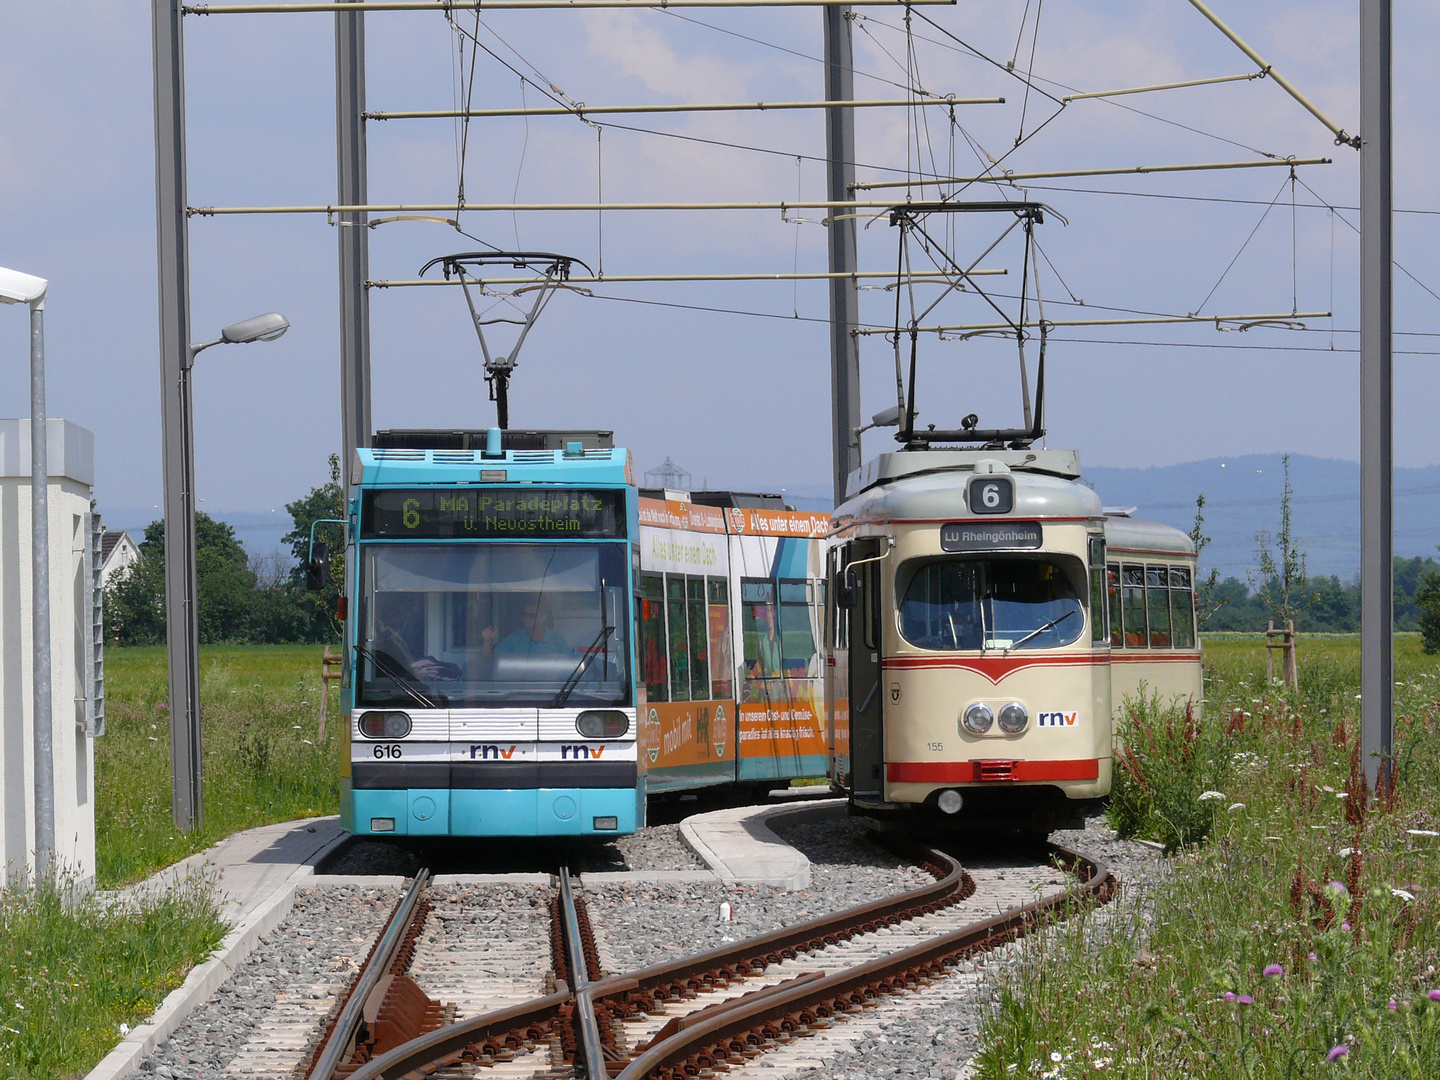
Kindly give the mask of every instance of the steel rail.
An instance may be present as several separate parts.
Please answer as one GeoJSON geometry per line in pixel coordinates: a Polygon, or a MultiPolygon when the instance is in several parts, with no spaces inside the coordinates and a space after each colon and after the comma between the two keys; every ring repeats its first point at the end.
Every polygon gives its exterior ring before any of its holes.
{"type": "Polygon", "coordinates": [[[588,970],[575,899],[568,868],[562,867],[559,874],[559,886],[561,917],[564,929],[568,965],[575,994],[575,1023],[578,1029],[578,1043],[584,1062],[587,1080],[609,1080],[604,1051],[594,1005],[594,985],[588,970]]]}
{"type": "Polygon", "coordinates": [[[830,1006],[831,1002],[859,994],[867,996],[873,988],[892,992],[914,977],[936,974],[948,961],[1005,943],[1037,925],[1046,913],[1077,902],[1107,901],[1116,887],[1113,875],[1097,862],[1056,845],[1051,848],[1082,875],[1082,884],[1045,900],[1036,901],[893,954],[827,976],[817,981],[793,985],[782,992],[746,999],[675,1031],[671,1036],[649,1046],[622,1071],[616,1080],[639,1080],[678,1067],[709,1048],[748,1034],[763,1024],[788,1024],[796,1014],[830,1006]]]}
{"type": "Polygon", "coordinates": [[[997,182],[1002,183],[1043,179],[1077,178],[1142,174],[1227,170],[1272,167],[1323,165],[1334,163],[1330,158],[1287,158],[1254,161],[1224,162],[1070,170],[1022,173],[1005,172],[966,177],[931,177],[912,180],[880,181],[858,183],[851,186],[852,191],[908,187],[935,186],[997,182]]]}
{"type": "Polygon", "coordinates": [[[808,110],[840,107],[863,108],[1005,104],[1004,97],[962,98],[952,95],[943,96],[925,95],[912,100],[889,99],[826,101],[798,101],[602,106],[585,105],[518,108],[387,111],[366,112],[364,119],[381,121],[419,119],[488,118],[545,116],[573,116],[583,118],[593,115],[697,113],[740,111],[808,110]]]}
{"type": "Polygon", "coordinates": [[[921,6],[953,6],[957,0],[656,0],[652,3],[641,0],[437,0],[359,0],[361,2],[240,4],[198,4],[182,6],[183,15],[281,14],[367,12],[441,12],[481,10],[486,12],[512,10],[592,10],[626,8],[676,9],[691,8],[780,8],[841,6],[892,7],[921,6]]]}
{"type": "Polygon", "coordinates": [[[417,872],[411,885],[398,904],[365,965],[353,984],[351,991],[329,1035],[320,1048],[307,1075],[312,1080],[330,1080],[353,1051],[355,1039],[370,996],[395,960],[430,877],[428,869],[422,869],[417,872]]]}

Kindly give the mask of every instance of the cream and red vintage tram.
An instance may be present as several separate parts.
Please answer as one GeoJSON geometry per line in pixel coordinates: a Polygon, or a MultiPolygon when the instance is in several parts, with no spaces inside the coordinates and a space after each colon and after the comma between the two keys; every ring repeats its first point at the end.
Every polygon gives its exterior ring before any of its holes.
{"type": "Polygon", "coordinates": [[[1200,700],[1201,671],[1195,621],[1193,544],[1179,530],[1106,512],[1098,496],[1080,481],[1078,457],[1074,452],[1032,449],[930,449],[922,446],[881,455],[852,477],[848,498],[835,512],[827,556],[826,699],[832,782],[847,792],[857,811],[873,814],[922,812],[979,827],[1045,831],[1074,821],[1110,791],[1113,720],[1125,697],[1143,692],[1200,700]]]}

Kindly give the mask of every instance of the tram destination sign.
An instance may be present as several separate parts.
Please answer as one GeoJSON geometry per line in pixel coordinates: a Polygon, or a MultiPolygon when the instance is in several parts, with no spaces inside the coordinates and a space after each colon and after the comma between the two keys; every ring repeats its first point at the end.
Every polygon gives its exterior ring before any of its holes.
{"type": "Polygon", "coordinates": [[[1010,521],[951,523],[941,525],[940,536],[942,551],[955,553],[1038,548],[1042,545],[1042,525],[1038,522],[1010,521]]]}
{"type": "Polygon", "coordinates": [[[601,489],[466,486],[367,490],[362,499],[361,539],[580,539],[623,538],[627,532],[623,490],[601,489]]]}

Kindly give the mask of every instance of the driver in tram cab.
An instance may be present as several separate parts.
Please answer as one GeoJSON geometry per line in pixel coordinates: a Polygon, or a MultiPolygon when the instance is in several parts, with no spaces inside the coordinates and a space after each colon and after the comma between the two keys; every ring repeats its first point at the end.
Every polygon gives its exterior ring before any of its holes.
{"type": "Polygon", "coordinates": [[[460,670],[454,665],[424,654],[424,598],[416,594],[380,593],[375,598],[375,635],[371,643],[374,653],[381,663],[419,683],[435,679],[457,679],[460,670]]]}
{"type": "Polygon", "coordinates": [[[569,654],[573,651],[566,639],[552,628],[553,618],[548,600],[542,593],[522,600],[520,611],[520,627],[501,639],[496,626],[487,626],[482,632],[482,654],[487,657],[497,654],[530,656],[535,655],[569,654]]]}

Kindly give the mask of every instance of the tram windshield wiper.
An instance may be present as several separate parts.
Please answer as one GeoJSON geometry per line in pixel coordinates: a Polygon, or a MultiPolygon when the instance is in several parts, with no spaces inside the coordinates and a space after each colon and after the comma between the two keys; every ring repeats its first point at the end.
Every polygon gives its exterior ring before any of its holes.
{"type": "Polygon", "coordinates": [[[575,668],[551,703],[549,708],[561,708],[566,704],[591,664],[599,653],[607,651],[605,647],[609,635],[616,630],[614,626],[606,624],[582,655],[575,668]]]}
{"type": "Polygon", "coordinates": [[[1053,628],[1075,613],[1076,609],[1072,608],[1059,616],[1027,634],[1007,647],[1002,655],[1008,655],[1009,652],[1035,637],[1053,628]]]}
{"type": "Polygon", "coordinates": [[[357,643],[353,647],[366,658],[370,660],[373,666],[383,674],[388,677],[405,693],[424,707],[434,709],[441,707],[418,690],[411,687],[408,683],[407,676],[395,670],[393,666],[382,660],[364,646],[357,643]]]}

